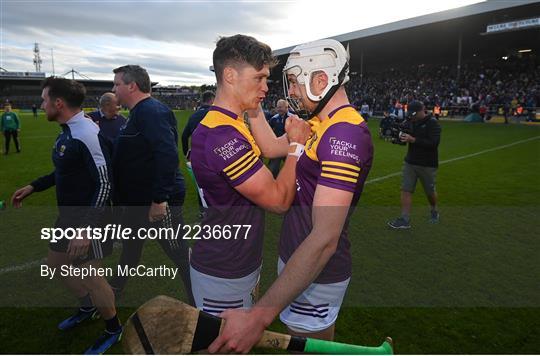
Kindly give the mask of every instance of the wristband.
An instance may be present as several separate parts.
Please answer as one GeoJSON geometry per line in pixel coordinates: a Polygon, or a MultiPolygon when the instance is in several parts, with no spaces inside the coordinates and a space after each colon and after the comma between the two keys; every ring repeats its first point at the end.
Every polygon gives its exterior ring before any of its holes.
{"type": "Polygon", "coordinates": [[[295,145],[295,151],[293,152],[289,152],[288,155],[294,156],[298,158],[301,156],[304,151],[305,146],[299,143],[296,142],[292,142],[288,145],[291,146],[295,145]]]}

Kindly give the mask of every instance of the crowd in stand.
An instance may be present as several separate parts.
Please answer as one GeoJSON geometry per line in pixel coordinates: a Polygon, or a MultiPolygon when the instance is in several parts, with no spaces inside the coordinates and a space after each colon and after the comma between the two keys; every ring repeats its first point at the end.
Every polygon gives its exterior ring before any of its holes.
{"type": "MultiPolygon", "coordinates": [[[[522,112],[533,111],[540,103],[540,61],[534,55],[519,59],[514,57],[488,62],[480,62],[463,64],[458,81],[456,66],[440,65],[420,65],[412,67],[389,68],[379,71],[367,72],[362,76],[358,73],[353,73],[347,89],[352,103],[359,108],[368,106],[371,114],[379,115],[400,104],[405,105],[413,100],[419,100],[425,103],[427,108],[431,110],[437,105],[450,116],[467,114],[473,112],[492,114],[512,115],[522,112]]],[[[182,96],[171,96],[153,95],[172,109],[192,109],[198,106],[196,101],[182,96]]],[[[281,79],[269,83],[269,91],[263,105],[266,110],[273,111],[278,100],[284,97],[281,79]]],[[[9,100],[15,108],[29,108],[34,104],[40,104],[42,98],[25,96],[11,96],[9,100]]],[[[88,97],[83,103],[84,107],[97,107],[97,98],[88,97]]]]}
{"type": "MultiPolygon", "coordinates": [[[[534,108],[540,105],[540,61],[531,56],[523,59],[514,58],[502,59],[495,61],[464,64],[461,69],[459,81],[457,77],[457,70],[455,66],[435,65],[422,65],[405,68],[390,68],[386,70],[366,73],[361,78],[359,74],[352,75],[348,87],[349,98],[359,110],[366,103],[372,112],[379,115],[400,103],[404,105],[413,100],[421,100],[430,111],[436,104],[450,115],[465,115],[472,111],[494,113],[506,113],[513,114],[520,106],[524,109],[534,108]]],[[[275,82],[271,86],[264,105],[268,109],[274,107],[277,100],[283,97],[282,82],[275,82]]]]}
{"type": "MultiPolygon", "coordinates": [[[[156,98],[172,109],[191,110],[197,107],[197,101],[183,96],[178,96],[152,95],[156,98]]],[[[30,109],[34,105],[40,106],[42,100],[40,96],[35,95],[33,96],[12,95],[3,100],[12,104],[17,109],[30,109]]],[[[84,108],[94,108],[98,107],[99,95],[95,97],[88,96],[82,104],[84,108]]]]}
{"type": "Polygon", "coordinates": [[[154,95],[153,93],[153,97],[160,101],[171,109],[186,110],[191,110],[195,109],[198,105],[197,100],[191,98],[187,98],[183,96],[159,95],[154,95]]]}

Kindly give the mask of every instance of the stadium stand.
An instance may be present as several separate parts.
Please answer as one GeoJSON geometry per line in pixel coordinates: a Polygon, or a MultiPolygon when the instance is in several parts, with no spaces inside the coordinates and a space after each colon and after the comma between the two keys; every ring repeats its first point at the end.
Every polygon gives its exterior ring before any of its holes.
{"type": "MultiPolygon", "coordinates": [[[[12,104],[15,109],[30,109],[34,103],[39,107],[42,101],[41,96],[41,82],[45,79],[45,75],[39,76],[27,76],[21,77],[18,72],[2,72],[0,75],[0,97],[3,102],[8,101],[12,104]]],[[[100,80],[78,80],[86,87],[87,93],[86,98],[82,107],[90,107],[97,108],[99,99],[102,94],[111,90],[112,86],[112,81],[100,80]]]]}
{"type": "Polygon", "coordinates": [[[373,111],[379,114],[391,107],[398,101],[402,103],[407,103],[413,100],[419,100],[424,102],[428,108],[432,109],[438,103],[443,111],[448,111],[449,116],[458,115],[465,115],[473,110],[478,110],[484,105],[489,113],[497,113],[499,109],[508,106],[518,109],[516,103],[512,104],[514,100],[527,109],[534,109],[540,102],[540,66],[537,58],[532,56],[528,58],[512,58],[490,62],[468,63],[462,69],[461,81],[457,83],[455,69],[448,66],[430,66],[422,65],[401,69],[392,68],[382,72],[368,73],[362,82],[355,76],[349,85],[351,98],[356,106],[360,107],[365,101],[373,111]]]}
{"type": "MultiPolygon", "coordinates": [[[[443,114],[464,116],[471,112],[479,112],[485,115],[504,114],[534,117],[535,109],[540,103],[540,61],[538,55],[540,51],[540,1],[520,1],[506,2],[488,1],[456,9],[422,16],[332,37],[348,46],[351,54],[351,80],[347,87],[350,99],[358,108],[366,102],[374,114],[379,116],[398,102],[405,104],[415,99],[423,101],[430,110],[439,103],[443,114]]],[[[277,99],[283,97],[281,69],[292,46],[274,51],[281,63],[272,72],[270,90],[264,105],[267,110],[273,108],[277,99]]]]}
{"type": "Polygon", "coordinates": [[[194,88],[179,86],[153,86],[152,93],[153,97],[154,97],[172,109],[195,109],[198,105],[197,101],[199,97],[199,92],[194,88]]]}
{"type": "MultiPolygon", "coordinates": [[[[45,74],[31,75],[36,73],[16,72],[0,72],[0,98],[2,102],[9,101],[15,109],[23,109],[30,110],[34,103],[39,107],[42,101],[41,96],[41,83],[45,78],[45,74]]],[[[173,109],[192,109],[197,106],[197,100],[199,96],[198,91],[189,87],[167,86],[157,86],[158,82],[153,82],[153,96],[173,109]]],[[[86,99],[83,104],[83,108],[97,108],[99,99],[103,93],[110,92],[113,86],[112,80],[104,80],[76,79],[84,85],[87,91],[86,99]]]]}
{"type": "MultiPolygon", "coordinates": [[[[380,115],[398,102],[405,104],[413,100],[423,101],[430,110],[438,103],[442,110],[448,112],[448,116],[463,116],[474,110],[479,111],[482,106],[486,107],[489,114],[497,114],[507,106],[513,114],[521,104],[525,111],[533,111],[540,103],[540,62],[537,56],[532,55],[520,58],[516,56],[496,60],[465,63],[461,71],[461,81],[456,81],[456,69],[447,65],[418,65],[409,67],[389,68],[385,70],[366,73],[362,79],[357,75],[352,77],[348,85],[350,99],[358,109],[363,103],[367,103],[375,114],[380,115]]],[[[273,82],[265,103],[265,108],[270,109],[274,107],[277,100],[283,97],[282,84],[273,82]]]]}

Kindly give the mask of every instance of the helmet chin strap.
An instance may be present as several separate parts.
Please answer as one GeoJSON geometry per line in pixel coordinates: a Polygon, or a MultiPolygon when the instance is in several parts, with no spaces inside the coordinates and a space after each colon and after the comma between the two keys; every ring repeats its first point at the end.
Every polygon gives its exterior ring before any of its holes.
{"type": "Polygon", "coordinates": [[[338,84],[333,86],[323,98],[319,101],[317,106],[314,111],[310,113],[308,111],[308,120],[312,119],[314,117],[319,114],[326,105],[333,95],[335,94],[342,84],[344,80],[346,72],[349,66],[347,63],[342,69],[338,76],[338,84]]]}

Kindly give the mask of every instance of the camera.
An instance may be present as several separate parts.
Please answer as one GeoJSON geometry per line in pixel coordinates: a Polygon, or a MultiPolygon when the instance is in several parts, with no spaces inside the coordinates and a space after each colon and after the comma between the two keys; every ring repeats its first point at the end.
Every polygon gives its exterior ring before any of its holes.
{"type": "Polygon", "coordinates": [[[404,119],[400,119],[396,117],[389,127],[388,137],[389,141],[393,144],[406,145],[406,142],[401,142],[401,136],[405,134],[410,134],[412,133],[409,119],[405,118],[404,119]]]}

